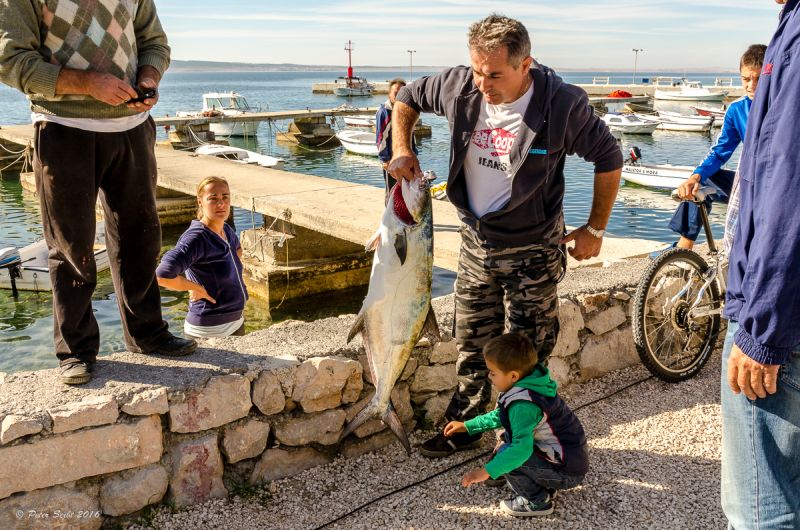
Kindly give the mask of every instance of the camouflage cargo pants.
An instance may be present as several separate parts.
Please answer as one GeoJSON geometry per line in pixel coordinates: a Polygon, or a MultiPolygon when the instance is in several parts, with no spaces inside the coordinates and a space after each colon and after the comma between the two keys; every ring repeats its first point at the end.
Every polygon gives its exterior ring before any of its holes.
{"type": "Polygon", "coordinates": [[[461,231],[462,239],[457,280],[455,286],[456,313],[455,336],[459,357],[457,363],[458,386],[446,412],[446,419],[463,421],[483,413],[490,399],[491,387],[482,353],[483,346],[491,339],[505,332],[522,332],[534,342],[541,361],[546,359],[554,349],[558,333],[558,309],[557,284],[563,275],[566,257],[559,248],[537,244],[510,248],[493,248],[482,242],[473,230],[462,226],[461,231]]]}

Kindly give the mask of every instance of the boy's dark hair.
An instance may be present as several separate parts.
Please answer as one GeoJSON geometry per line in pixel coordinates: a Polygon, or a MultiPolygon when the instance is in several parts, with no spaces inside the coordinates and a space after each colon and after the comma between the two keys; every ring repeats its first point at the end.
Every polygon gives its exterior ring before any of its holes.
{"type": "Polygon", "coordinates": [[[406,86],[406,82],[404,79],[400,78],[395,78],[390,81],[389,82],[388,88],[390,89],[395,85],[399,85],[400,87],[404,87],[406,86]]]}
{"type": "Polygon", "coordinates": [[[499,367],[502,371],[507,372],[514,370],[519,372],[524,376],[529,375],[533,370],[538,361],[538,354],[533,344],[528,337],[519,333],[507,333],[494,338],[487,342],[483,349],[484,358],[490,360],[499,367]]]}
{"type": "Polygon", "coordinates": [[[748,48],[741,57],[740,62],[740,70],[744,67],[760,70],[763,66],[765,52],[768,46],[761,44],[752,44],[748,48]]]}

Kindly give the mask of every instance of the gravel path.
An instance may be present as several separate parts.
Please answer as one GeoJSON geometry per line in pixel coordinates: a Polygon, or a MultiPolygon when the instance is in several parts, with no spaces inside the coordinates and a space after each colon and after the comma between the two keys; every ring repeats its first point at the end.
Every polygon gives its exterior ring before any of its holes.
{"type": "MultiPolygon", "coordinates": [[[[726,522],[719,506],[720,441],[719,394],[719,355],[715,355],[697,378],[675,386],[651,379],[578,411],[590,441],[591,470],[582,486],[557,494],[555,514],[533,521],[515,519],[502,513],[496,503],[511,494],[506,488],[491,488],[481,485],[466,489],[459,485],[461,474],[480,463],[470,463],[378,502],[330,527],[343,529],[408,528],[582,528],[703,528],[723,528],[726,522]]],[[[145,527],[170,529],[247,528],[313,529],[382,494],[414,482],[481,453],[484,449],[460,454],[445,460],[429,460],[415,453],[407,457],[398,444],[354,460],[338,459],[330,464],[275,483],[250,498],[212,501],[175,514],[162,507],[145,527]]],[[[650,375],[642,367],[616,372],[588,383],[570,387],[563,395],[573,409],[650,375]]],[[[422,441],[429,434],[417,433],[412,441],[422,441]]]]}

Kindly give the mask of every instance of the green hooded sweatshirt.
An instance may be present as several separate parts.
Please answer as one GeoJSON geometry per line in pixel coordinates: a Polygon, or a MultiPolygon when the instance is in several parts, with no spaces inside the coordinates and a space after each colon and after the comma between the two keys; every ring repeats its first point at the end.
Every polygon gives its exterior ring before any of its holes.
{"type": "MultiPolygon", "coordinates": [[[[526,462],[532,456],[534,449],[534,430],[543,418],[543,413],[540,407],[532,402],[524,401],[516,401],[509,407],[508,414],[513,434],[513,438],[508,446],[497,454],[486,464],[485,469],[492,478],[496,478],[516,469],[526,462]]],[[[541,364],[537,364],[531,374],[518,381],[514,386],[524,388],[546,397],[555,397],[557,389],[557,383],[550,377],[548,369],[541,364]]],[[[500,421],[500,407],[490,412],[472,419],[465,422],[465,426],[470,435],[503,427],[500,421]]]]}

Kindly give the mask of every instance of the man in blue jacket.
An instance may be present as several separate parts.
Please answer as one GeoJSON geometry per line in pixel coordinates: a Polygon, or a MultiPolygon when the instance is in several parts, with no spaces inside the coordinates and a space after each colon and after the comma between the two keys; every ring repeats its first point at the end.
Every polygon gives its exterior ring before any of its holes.
{"type": "MultiPolygon", "coordinates": [[[[383,173],[385,184],[385,202],[388,202],[390,192],[396,181],[387,171],[386,169],[392,157],[392,146],[391,119],[392,107],[395,103],[397,94],[402,87],[406,86],[406,81],[400,78],[395,78],[389,82],[389,89],[387,102],[381,104],[376,114],[376,121],[375,125],[376,133],[376,144],[379,151],[378,155],[383,167],[383,173]]],[[[414,152],[416,153],[416,146],[413,145],[414,152]]]]}
{"type": "MultiPolygon", "coordinates": [[[[481,349],[491,339],[508,331],[527,334],[543,362],[553,351],[558,333],[557,284],[563,275],[566,259],[562,245],[575,241],[569,252],[577,261],[598,256],[619,185],[623,157],[614,138],[602,120],[595,115],[584,90],[563,82],[551,69],[533,62],[528,31],[519,21],[498,15],[491,15],[469,27],[470,67],[454,67],[416,81],[399,91],[393,111],[393,157],[388,169],[395,178],[412,179],[421,173],[418,160],[411,149],[411,133],[421,111],[446,116],[452,131],[447,196],[461,217],[461,247],[455,291],[458,387],[445,414],[447,421],[466,421],[481,414],[490,401],[490,385],[481,349]],[[594,196],[586,224],[565,235],[563,204],[565,188],[564,166],[567,155],[576,154],[594,165],[594,196]]],[[[480,444],[480,436],[460,433],[447,438],[441,433],[421,445],[420,452],[428,457],[443,457],[480,444]]]]}
{"type": "MultiPolygon", "coordinates": [[[[685,199],[690,199],[702,185],[712,185],[718,189],[720,193],[706,199],[705,206],[709,213],[711,209],[712,198],[726,201],[731,194],[733,182],[733,173],[725,171],[719,171],[729,160],[739,145],[744,140],[748,116],[755,93],[763,63],[766,46],[762,44],[755,44],[748,47],[740,60],[740,72],[745,95],[739,99],[730,104],[725,115],[722,129],[717,141],[705,158],[690,177],[678,187],[679,195],[685,199]]],[[[674,246],[691,249],[702,227],[699,205],[693,202],[685,201],[680,203],[669,225],[670,229],[681,235],[680,239],[674,246]]]]}
{"type": "Polygon", "coordinates": [[[730,320],[724,349],[721,397],[723,432],[722,461],[722,506],[732,528],[800,528],[800,295],[800,224],[796,219],[800,201],[800,94],[800,60],[796,56],[800,39],[800,0],[777,0],[785,4],[777,30],[767,50],[756,96],[751,109],[743,154],[740,164],[740,212],[731,251],[725,316],[730,320]]]}

